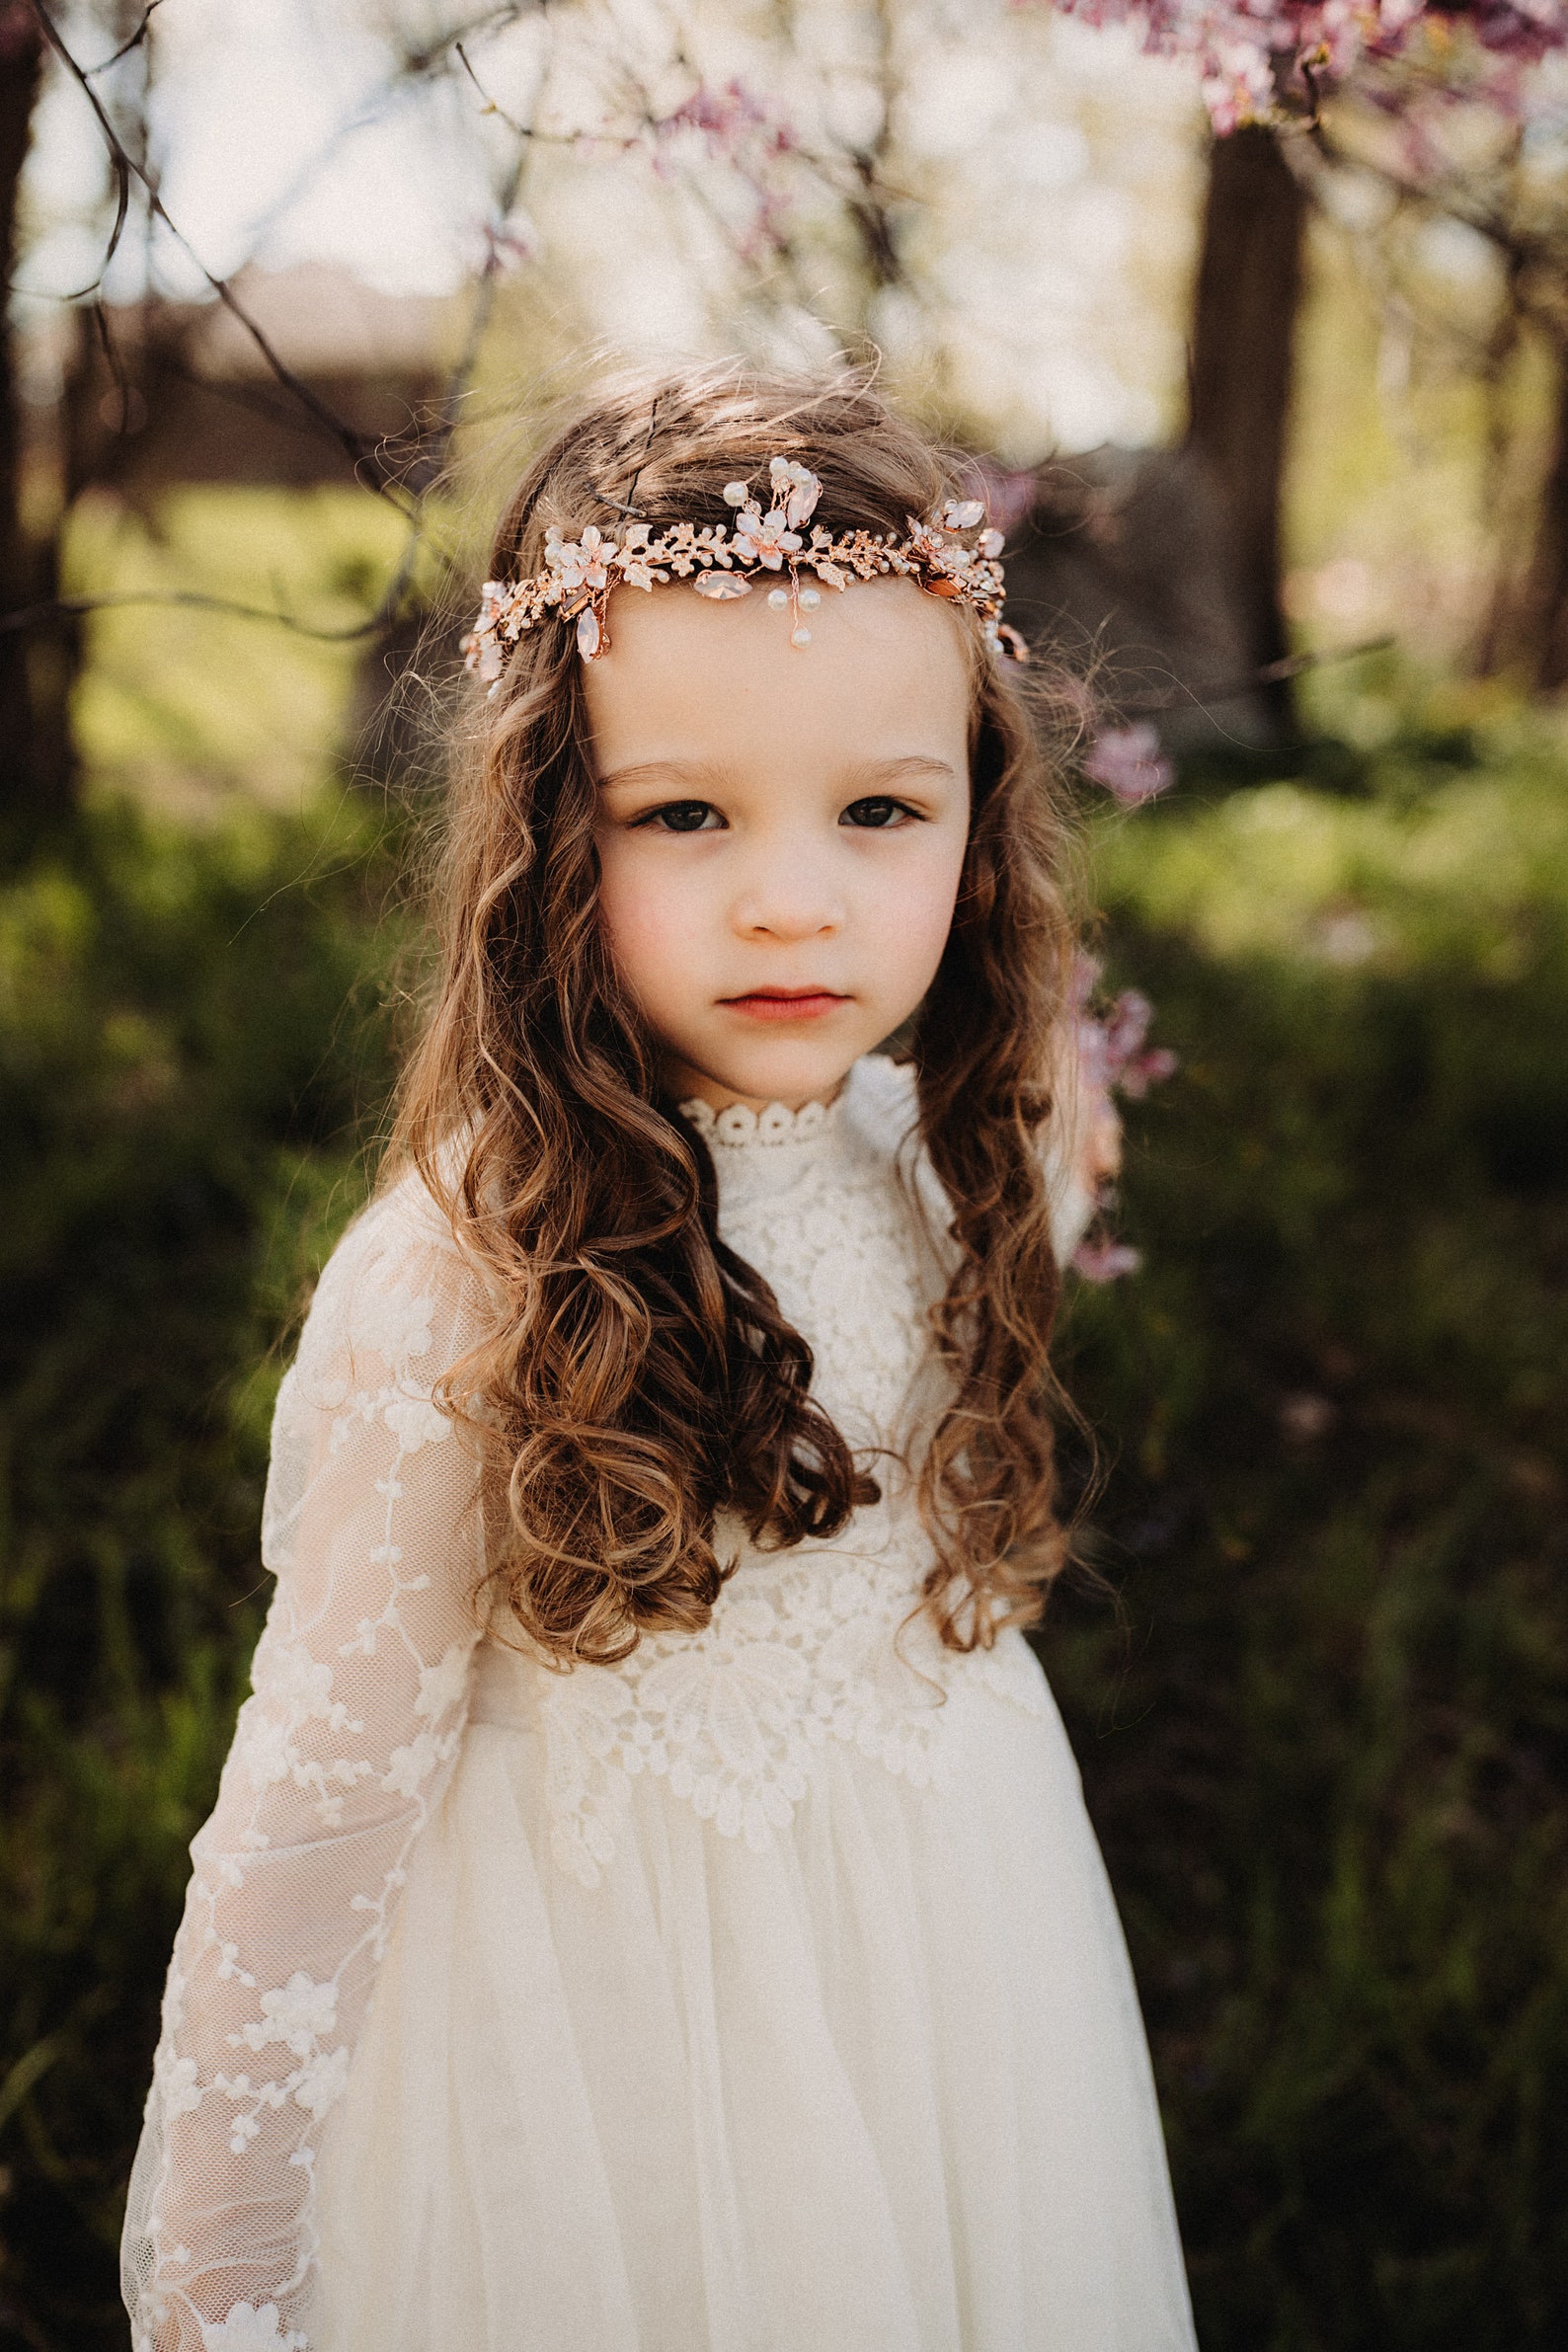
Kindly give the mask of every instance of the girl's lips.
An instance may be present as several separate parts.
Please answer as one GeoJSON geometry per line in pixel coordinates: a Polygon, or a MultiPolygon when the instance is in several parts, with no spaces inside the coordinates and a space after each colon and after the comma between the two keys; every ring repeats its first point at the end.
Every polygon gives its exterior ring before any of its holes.
{"type": "Polygon", "coordinates": [[[758,1019],[776,1021],[812,1019],[824,1015],[848,1000],[845,996],[823,990],[805,990],[797,991],[765,990],[721,1000],[729,1008],[758,1019]]]}

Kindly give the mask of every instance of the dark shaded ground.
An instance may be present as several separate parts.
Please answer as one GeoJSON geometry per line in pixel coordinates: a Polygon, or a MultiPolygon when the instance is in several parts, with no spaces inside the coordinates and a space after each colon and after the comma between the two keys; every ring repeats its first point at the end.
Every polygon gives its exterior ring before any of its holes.
{"type": "MultiPolygon", "coordinates": [[[[1538,778],[1488,822],[1514,829],[1518,884],[1471,916],[1462,854],[1413,897],[1356,836],[1356,908],[1388,938],[1355,962],[1302,952],[1289,921],[1242,938],[1199,914],[1240,889],[1222,818],[1193,799],[1141,820],[1107,866],[1115,977],[1146,987],[1184,1071],[1135,1117],[1125,1224],[1149,1261],[1133,1281],[1076,1298],[1064,1366],[1115,1457],[1085,1543],[1122,1599],[1060,1594],[1043,1639],[1122,1903],[1148,2010],[1206,2352],[1535,2352],[1568,2334],[1568,913],[1528,856],[1554,787],[1538,778]]],[[[122,2344],[113,2250],[191,1836],[209,1801],[263,1605],[254,1546],[277,1336],[358,1189],[354,1143],[388,1080],[381,989],[396,930],[381,919],[393,854],[340,813],[337,833],[153,840],[113,820],[0,898],[0,1412],[3,1416],[0,1931],[8,2037],[1,2063],[0,2346],[82,2352],[122,2344]]],[[[1418,745],[1361,793],[1416,813],[1470,785],[1418,745]]],[[[1349,804],[1300,796],[1312,829],[1362,823],[1349,804]]],[[[1279,890],[1297,887],[1304,852],[1281,835],[1279,890]]]]}

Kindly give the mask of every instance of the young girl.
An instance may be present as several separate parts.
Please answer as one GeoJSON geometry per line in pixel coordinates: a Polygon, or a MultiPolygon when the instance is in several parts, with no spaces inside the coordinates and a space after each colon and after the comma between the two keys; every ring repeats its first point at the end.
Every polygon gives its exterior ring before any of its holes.
{"type": "Polygon", "coordinates": [[[535,463],[505,513],[475,637],[475,751],[450,811],[444,964],[380,1194],[331,1258],[277,1405],[263,1552],[278,1586],[179,1934],[126,2231],[124,2278],[138,2348],[231,2352],[1161,2352],[1193,2342],[1149,2067],[1121,1933],[1058,1717],[1023,1635],[1062,1555],[1053,1505],[1047,1334],[1096,1171],[1056,1096],[1071,959],[1049,781],[1012,682],[996,535],[935,453],[855,381],[806,387],[728,376],[630,389],[588,412],[535,463]]]}

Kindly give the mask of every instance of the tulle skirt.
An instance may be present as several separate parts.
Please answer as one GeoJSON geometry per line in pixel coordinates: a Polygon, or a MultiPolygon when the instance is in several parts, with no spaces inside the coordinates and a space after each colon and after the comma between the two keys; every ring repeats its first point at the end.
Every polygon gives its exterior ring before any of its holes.
{"type": "Polygon", "coordinates": [[[319,2168],[324,2352],[1178,2352],[1194,2339],[1144,2037],[1118,1921],[1059,1718],[1044,1687],[1034,1715],[981,1688],[966,1690],[945,1785],[917,1789],[851,1746],[827,1745],[790,1826],[759,1850],[706,1821],[653,1776],[636,1781],[623,1837],[597,1887],[583,1886],[551,1854],[542,1737],[524,1722],[474,1721],[443,1806],[415,1850],[403,1907],[319,2168]]]}

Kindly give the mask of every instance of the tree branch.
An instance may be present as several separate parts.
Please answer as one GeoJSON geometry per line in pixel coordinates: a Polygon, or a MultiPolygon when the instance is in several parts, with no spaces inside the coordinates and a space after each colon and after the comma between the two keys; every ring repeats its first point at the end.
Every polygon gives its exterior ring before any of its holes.
{"type": "MultiPolygon", "coordinates": [[[[165,207],[151,175],[125,146],[94,88],[90,75],[67,46],[42,0],[29,0],[44,38],[92,108],[119,184],[120,194],[115,238],[104,266],[106,271],[122,227],[132,180],[143,189],[151,216],[161,223],[199,272],[209,288],[251,341],[274,377],[343,448],[360,481],[359,467],[377,445],[341,417],[281,357],[259,323],[235,293],[230,282],[210,271],[165,207]]],[[[364,483],[401,511],[408,512],[408,503],[385,482],[364,483]]]]}
{"type": "Polygon", "coordinates": [[[1151,716],[1163,711],[1228,701],[1252,692],[1259,684],[1280,683],[1325,666],[1333,666],[1391,649],[1398,642],[1392,635],[1386,635],[1346,647],[1306,653],[1272,662],[1231,680],[1198,687],[1182,687],[1165,693],[1116,700],[1115,709],[1118,717],[1151,716]]]}
{"type": "Polygon", "coordinates": [[[135,31],[111,55],[96,66],[84,69],[85,77],[90,80],[107,72],[145,42],[149,35],[152,17],[164,0],[149,0],[135,31]]]}
{"type": "Polygon", "coordinates": [[[379,611],[350,628],[328,629],[303,622],[279,607],[265,607],[194,590],[130,590],[51,599],[0,613],[0,636],[12,635],[65,617],[77,617],[124,607],[192,608],[274,624],[296,635],[324,643],[351,643],[372,637],[384,627],[379,611]]]}

